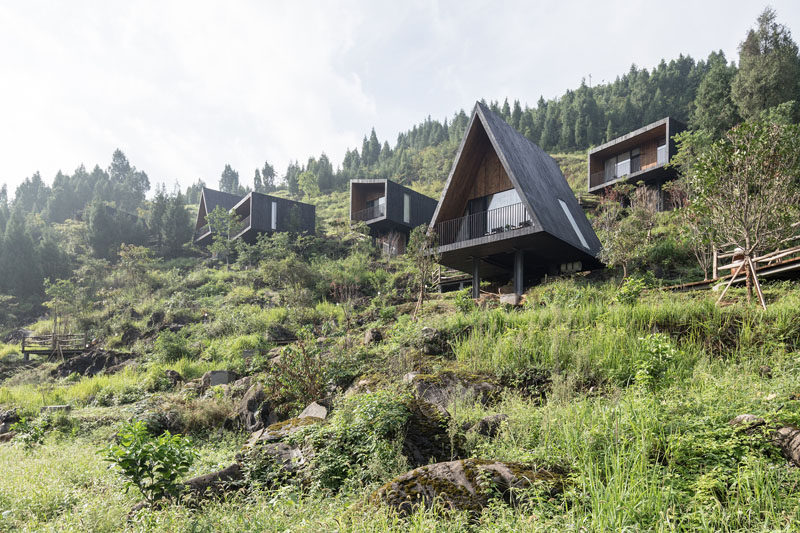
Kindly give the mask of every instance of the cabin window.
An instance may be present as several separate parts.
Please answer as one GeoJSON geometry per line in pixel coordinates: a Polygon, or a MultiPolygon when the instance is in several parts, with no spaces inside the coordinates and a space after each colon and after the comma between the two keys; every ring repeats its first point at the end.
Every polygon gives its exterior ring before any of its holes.
{"type": "Polygon", "coordinates": [[[410,214],[411,207],[410,202],[410,196],[408,193],[404,193],[403,198],[403,222],[409,224],[411,219],[410,214]]]}
{"type": "Polygon", "coordinates": [[[662,138],[659,142],[657,149],[657,163],[660,165],[666,164],[667,160],[667,150],[666,139],[662,138]]]}
{"type": "Polygon", "coordinates": [[[385,215],[385,210],[386,200],[385,195],[381,197],[367,200],[366,205],[366,209],[373,211],[367,215],[367,219],[379,217],[385,215]]]}
{"type": "Polygon", "coordinates": [[[271,228],[272,230],[276,230],[277,226],[277,202],[272,200],[271,205],[271,228]]]}
{"type": "Polygon", "coordinates": [[[616,176],[621,177],[630,174],[630,152],[626,152],[617,156],[616,171],[616,176]]]}
{"type": "Polygon", "coordinates": [[[584,248],[589,249],[589,246],[584,236],[580,230],[566,203],[562,199],[558,199],[562,209],[567,217],[571,225],[573,230],[579,239],[581,243],[584,248]]]}
{"type": "Polygon", "coordinates": [[[641,153],[640,148],[637,147],[631,151],[630,162],[630,168],[631,174],[641,170],[641,153]]]}

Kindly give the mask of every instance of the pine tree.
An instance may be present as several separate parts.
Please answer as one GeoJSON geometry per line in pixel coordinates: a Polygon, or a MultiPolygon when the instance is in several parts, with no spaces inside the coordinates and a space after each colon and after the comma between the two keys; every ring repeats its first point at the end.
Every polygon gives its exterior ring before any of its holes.
{"type": "Polygon", "coordinates": [[[241,187],[239,183],[239,174],[228,164],[226,164],[220,178],[219,187],[222,192],[233,194],[242,194],[241,187]]]}
{"type": "Polygon", "coordinates": [[[274,167],[266,160],[261,171],[262,182],[264,189],[262,192],[268,193],[273,191],[276,189],[276,185],[275,181],[276,173],[274,167]]]}
{"type": "Polygon", "coordinates": [[[255,170],[253,181],[254,186],[253,191],[262,193],[265,192],[260,170],[255,168],[255,170]]]}
{"type": "Polygon", "coordinates": [[[743,118],[748,119],[759,116],[765,110],[791,100],[800,100],[800,58],[798,58],[798,46],[793,40],[788,28],[776,22],[776,12],[770,8],[766,8],[757,19],[758,28],[749,30],[746,38],[740,45],[740,54],[739,69],[732,82],[731,91],[733,100],[743,118]]]}
{"type": "Polygon", "coordinates": [[[718,54],[710,54],[708,61],[709,69],[699,86],[695,100],[690,122],[691,129],[702,129],[711,131],[716,139],[740,121],[737,108],[732,99],[731,92],[731,85],[737,70],[735,66],[728,64],[721,50],[718,54]]]}

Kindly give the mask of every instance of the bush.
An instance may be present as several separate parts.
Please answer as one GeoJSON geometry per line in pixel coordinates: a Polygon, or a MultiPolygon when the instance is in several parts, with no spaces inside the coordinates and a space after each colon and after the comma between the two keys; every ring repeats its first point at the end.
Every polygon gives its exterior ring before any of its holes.
{"type": "Polygon", "coordinates": [[[477,307],[475,302],[471,295],[471,288],[468,288],[457,291],[455,297],[454,302],[457,309],[463,313],[468,313],[472,311],[477,307]]]}
{"type": "Polygon", "coordinates": [[[646,282],[643,278],[631,276],[624,281],[617,294],[617,300],[621,303],[629,305],[635,304],[638,300],[641,293],[646,287],[646,282]]]}
{"type": "Polygon", "coordinates": [[[173,332],[169,330],[163,330],[159,335],[154,344],[154,353],[159,361],[166,363],[171,363],[190,356],[190,352],[186,336],[181,331],[173,332]]]}
{"type": "Polygon", "coordinates": [[[149,504],[163,499],[172,500],[179,498],[185,486],[178,479],[187,473],[196,456],[189,439],[180,435],[172,435],[166,431],[158,438],[151,436],[142,420],[125,424],[120,432],[118,444],[111,445],[106,453],[106,459],[120,469],[122,475],[126,480],[126,491],[132,486],[137,487],[149,504]]]}
{"type": "Polygon", "coordinates": [[[40,423],[32,422],[27,418],[23,417],[17,422],[11,425],[11,430],[17,432],[16,441],[22,444],[22,445],[25,450],[29,450],[43,442],[44,436],[44,424],[40,423]]]}

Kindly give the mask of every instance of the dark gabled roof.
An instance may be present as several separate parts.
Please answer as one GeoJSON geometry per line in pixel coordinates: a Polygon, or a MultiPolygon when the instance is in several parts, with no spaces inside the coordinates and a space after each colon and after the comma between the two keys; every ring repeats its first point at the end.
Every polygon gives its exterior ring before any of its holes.
{"type": "Polygon", "coordinates": [[[563,175],[556,161],[540,148],[531,142],[483,104],[477,102],[440,200],[431,222],[432,229],[437,224],[440,210],[447,195],[449,187],[464,154],[464,148],[471,136],[479,135],[481,127],[491,143],[509,178],[537,225],[544,231],[582,251],[596,257],[599,252],[601,244],[563,175]],[[585,246],[572,226],[573,221],[584,238],[585,246]],[[572,222],[559,201],[563,201],[572,217],[572,222]]]}
{"type": "Polygon", "coordinates": [[[202,196],[205,202],[206,213],[209,213],[219,206],[223,207],[226,210],[230,210],[244,197],[203,187],[202,191],[202,196]]]}

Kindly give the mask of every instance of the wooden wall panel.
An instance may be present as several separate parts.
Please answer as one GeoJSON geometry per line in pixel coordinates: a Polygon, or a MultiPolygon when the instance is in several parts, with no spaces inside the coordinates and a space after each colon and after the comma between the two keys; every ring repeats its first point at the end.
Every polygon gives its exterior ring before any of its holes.
{"type": "Polygon", "coordinates": [[[657,166],[657,140],[654,139],[646,142],[641,145],[641,169],[643,170],[657,166]]]}
{"type": "Polygon", "coordinates": [[[478,169],[475,174],[468,200],[485,196],[513,188],[513,186],[505,171],[499,158],[493,149],[488,149],[478,169]]]}

